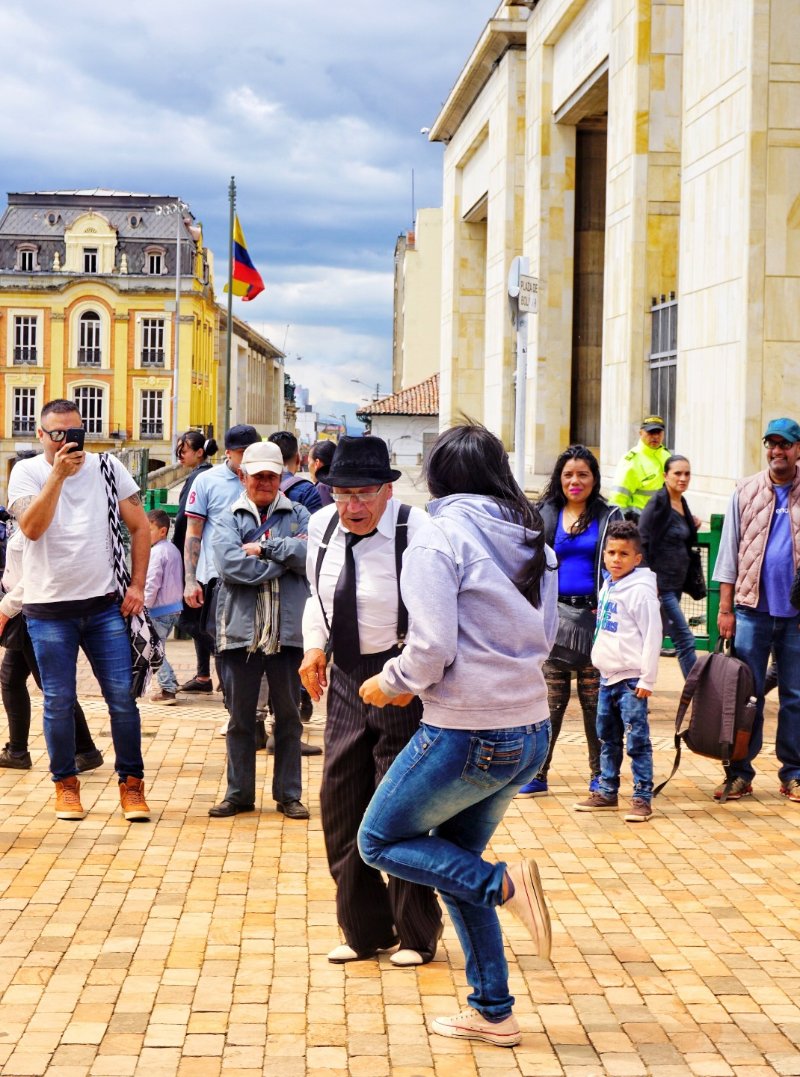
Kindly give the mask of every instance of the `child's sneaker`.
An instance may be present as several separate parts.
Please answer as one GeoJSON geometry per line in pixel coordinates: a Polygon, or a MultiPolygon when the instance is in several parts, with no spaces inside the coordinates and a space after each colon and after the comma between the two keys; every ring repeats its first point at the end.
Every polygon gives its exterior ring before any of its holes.
{"type": "Polygon", "coordinates": [[[625,821],[633,823],[645,822],[649,820],[652,814],[652,808],[650,802],[638,797],[631,799],[631,807],[624,817],[625,821]]]}
{"type": "Polygon", "coordinates": [[[618,795],[606,796],[599,792],[595,792],[590,794],[586,800],[578,802],[573,805],[574,810],[584,812],[606,810],[615,810],[618,806],[618,795]]]}
{"type": "Polygon", "coordinates": [[[515,798],[525,799],[540,796],[548,795],[548,784],[546,780],[542,780],[534,777],[531,781],[521,787],[515,796],[515,798]]]}

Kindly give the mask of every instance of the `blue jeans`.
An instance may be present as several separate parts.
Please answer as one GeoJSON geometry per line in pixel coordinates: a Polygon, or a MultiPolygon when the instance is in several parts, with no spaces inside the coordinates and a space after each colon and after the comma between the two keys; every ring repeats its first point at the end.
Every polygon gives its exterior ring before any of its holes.
{"type": "Polygon", "coordinates": [[[625,738],[625,749],[631,761],[634,797],[651,802],[653,789],[653,761],[648,718],[648,700],[635,695],[638,679],[633,678],[600,687],[597,714],[597,732],[601,742],[600,756],[601,768],[599,791],[605,797],[617,796],[620,784],[620,773],[623,756],[623,734],[625,738]]]}
{"type": "Polygon", "coordinates": [[[76,701],[76,673],[78,648],[84,648],[109,710],[112,739],[116,755],[115,766],[120,782],[131,776],[142,780],[144,774],[141,750],[141,729],[139,712],[131,691],[131,643],[127,625],[115,604],[102,612],[86,616],[51,620],[28,618],[27,625],[38,663],[44,696],[44,731],[53,780],[57,781],[76,775],[74,714],[76,701]]]}
{"type": "Polygon", "coordinates": [[[549,719],[537,724],[497,730],[458,730],[423,724],[391,765],[369,804],[358,834],[359,851],[366,864],[396,877],[437,889],[450,914],[466,959],[466,975],[472,990],[468,1004],[490,1019],[502,1019],[510,1014],[514,1000],[508,990],[508,971],[496,908],[501,902],[506,863],[490,863],[481,856],[517,790],[537,773],[547,754],[550,738],[549,719]]]}
{"type": "Polygon", "coordinates": [[[729,776],[740,777],[751,783],[756,773],[751,761],[760,753],[763,741],[764,699],[764,681],[770,650],[774,649],[778,673],[779,706],[776,737],[776,755],[781,765],[778,774],[783,785],[794,778],[800,780],[800,616],[781,618],[736,606],[735,653],[752,671],[757,702],[757,710],[747,758],[731,764],[727,772],[729,776]]]}
{"type": "MultiPolygon", "coordinates": [[[[174,671],[167,659],[165,647],[165,655],[163,663],[156,675],[159,686],[164,691],[173,693],[177,692],[178,684],[174,671]]],[[[180,616],[179,612],[151,618],[161,641],[166,641],[170,632],[177,623],[180,616]]]]}
{"type": "Polygon", "coordinates": [[[302,724],[299,715],[299,699],[300,683],[298,672],[303,653],[300,647],[283,647],[276,654],[268,655],[261,653],[249,654],[244,647],[223,651],[218,656],[225,692],[226,705],[230,715],[226,736],[227,758],[227,788],[225,799],[241,806],[255,805],[256,796],[256,714],[261,683],[265,674],[268,682],[270,702],[274,716],[273,734],[275,741],[272,795],[277,804],[300,799],[302,790],[301,767],[301,748],[302,724]]]}
{"type": "Polygon", "coordinates": [[[661,605],[664,628],[675,646],[681,671],[685,680],[696,661],[695,638],[687,623],[680,605],[681,591],[662,591],[659,596],[661,605]]]}

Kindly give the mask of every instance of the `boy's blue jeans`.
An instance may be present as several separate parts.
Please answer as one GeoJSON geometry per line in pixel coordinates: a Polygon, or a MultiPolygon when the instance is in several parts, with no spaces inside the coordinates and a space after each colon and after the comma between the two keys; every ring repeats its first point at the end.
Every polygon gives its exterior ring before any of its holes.
{"type": "MultiPolygon", "coordinates": [[[[164,660],[156,675],[157,681],[161,689],[166,692],[175,693],[178,689],[177,679],[173,669],[168,661],[165,648],[164,660]]],[[[170,632],[177,623],[180,616],[179,612],[158,617],[151,617],[160,639],[165,642],[170,632]]]]}
{"type": "Polygon", "coordinates": [[[466,958],[466,976],[472,990],[467,1002],[485,1017],[500,1020],[510,1015],[514,1000],[508,989],[508,971],[496,908],[501,902],[506,863],[491,863],[481,856],[518,788],[536,774],[546,758],[550,739],[550,720],[531,725],[494,730],[465,730],[423,724],[392,764],[373,796],[358,833],[359,852],[366,863],[395,877],[436,888],[448,910],[466,958]]]}
{"type": "Polygon", "coordinates": [[[623,755],[623,735],[625,739],[624,747],[631,761],[634,797],[651,802],[653,790],[653,763],[648,716],[648,699],[635,696],[638,678],[600,686],[597,714],[597,731],[601,744],[600,754],[601,768],[599,791],[604,797],[618,796],[623,755]]]}

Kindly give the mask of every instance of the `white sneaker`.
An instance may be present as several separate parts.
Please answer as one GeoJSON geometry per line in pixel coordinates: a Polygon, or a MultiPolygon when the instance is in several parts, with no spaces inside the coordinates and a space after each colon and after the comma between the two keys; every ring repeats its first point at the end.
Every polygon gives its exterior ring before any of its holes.
{"type": "Polygon", "coordinates": [[[376,957],[378,953],[383,953],[393,949],[398,944],[394,943],[393,945],[383,948],[377,948],[376,952],[370,953],[360,954],[347,944],[342,944],[336,947],[328,953],[327,958],[330,963],[341,964],[356,961],[368,960],[376,957]]]}
{"type": "Polygon", "coordinates": [[[552,934],[549,914],[546,906],[538,866],[533,859],[511,865],[507,868],[507,872],[514,886],[514,894],[501,906],[510,912],[526,927],[537,947],[537,956],[549,961],[552,943],[552,934]]]}
{"type": "Polygon", "coordinates": [[[504,1047],[511,1047],[520,1043],[522,1037],[517,1020],[512,1014],[500,1022],[492,1022],[483,1017],[471,1006],[452,1017],[436,1018],[431,1025],[431,1030],[440,1035],[453,1038],[463,1038],[479,1040],[504,1047]]]}
{"type": "Polygon", "coordinates": [[[227,733],[228,729],[229,722],[229,718],[226,718],[224,722],[220,726],[217,731],[217,736],[225,737],[227,733]]]}

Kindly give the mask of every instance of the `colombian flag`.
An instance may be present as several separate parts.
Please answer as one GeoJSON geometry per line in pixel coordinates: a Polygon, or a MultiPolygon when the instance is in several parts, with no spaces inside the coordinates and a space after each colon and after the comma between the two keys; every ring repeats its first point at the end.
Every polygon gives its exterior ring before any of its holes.
{"type": "MultiPolygon", "coordinates": [[[[248,253],[243,233],[237,215],[234,219],[232,291],[234,295],[242,297],[244,301],[252,300],[265,289],[262,278],[254,266],[248,253]]],[[[224,290],[228,290],[227,284],[224,290]]]]}

